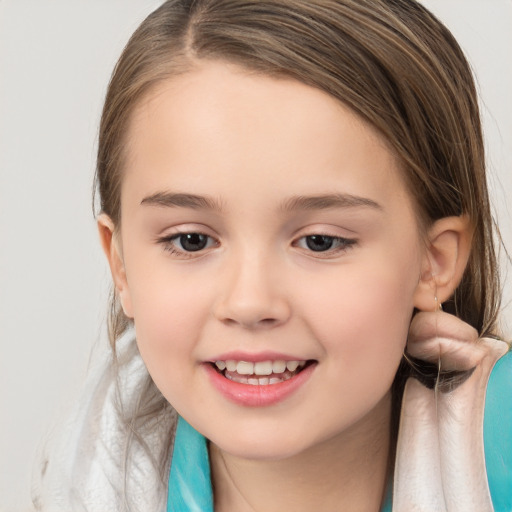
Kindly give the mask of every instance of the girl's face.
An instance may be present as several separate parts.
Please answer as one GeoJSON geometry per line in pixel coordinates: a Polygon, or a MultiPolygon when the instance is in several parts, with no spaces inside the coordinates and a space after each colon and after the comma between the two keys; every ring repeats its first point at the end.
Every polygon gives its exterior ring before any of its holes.
{"type": "Polygon", "coordinates": [[[134,318],[139,350],[157,386],[182,416],[224,451],[246,458],[278,458],[290,456],[367,425],[379,430],[388,429],[390,388],[404,348],[425,257],[412,201],[402,180],[397,161],[380,136],[358,116],[325,93],[292,80],[265,77],[225,63],[207,61],[190,72],[161,84],[138,106],[132,118],[127,141],[127,162],[123,179],[117,284],[126,314],[134,318]]]}

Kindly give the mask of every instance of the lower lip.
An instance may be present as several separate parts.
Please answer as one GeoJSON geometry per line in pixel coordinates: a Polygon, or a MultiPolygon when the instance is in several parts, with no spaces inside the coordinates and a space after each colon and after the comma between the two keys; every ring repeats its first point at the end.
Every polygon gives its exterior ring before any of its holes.
{"type": "Polygon", "coordinates": [[[224,396],[229,400],[237,404],[250,407],[264,407],[276,404],[284,400],[304,385],[311,375],[316,364],[310,364],[294,376],[287,380],[279,383],[266,385],[256,385],[244,384],[232,381],[224,376],[213,368],[211,364],[207,363],[203,365],[214,387],[224,396]]]}

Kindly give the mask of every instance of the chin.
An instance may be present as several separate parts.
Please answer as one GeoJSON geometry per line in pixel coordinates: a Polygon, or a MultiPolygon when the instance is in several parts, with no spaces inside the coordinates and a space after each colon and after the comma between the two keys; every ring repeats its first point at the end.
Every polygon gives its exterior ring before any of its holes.
{"type": "Polygon", "coordinates": [[[247,460],[263,461],[280,460],[291,458],[305,452],[332,436],[319,437],[319,433],[306,432],[303,423],[299,429],[293,429],[281,426],[280,427],[264,428],[261,424],[259,428],[255,425],[245,429],[237,428],[236,434],[232,429],[228,435],[213,436],[209,439],[221,450],[235,457],[247,460]]]}

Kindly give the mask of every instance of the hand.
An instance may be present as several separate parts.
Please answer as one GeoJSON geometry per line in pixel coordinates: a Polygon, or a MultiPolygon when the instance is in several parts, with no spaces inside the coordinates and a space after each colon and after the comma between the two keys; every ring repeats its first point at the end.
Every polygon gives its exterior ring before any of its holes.
{"type": "Polygon", "coordinates": [[[483,441],[483,422],[486,389],[489,376],[495,363],[508,349],[507,343],[491,338],[479,338],[475,329],[453,315],[438,311],[418,313],[411,322],[406,358],[411,362],[413,369],[412,378],[407,381],[403,396],[395,466],[393,502],[393,512],[491,512],[493,508],[487,482],[483,441]]]}
{"type": "Polygon", "coordinates": [[[457,387],[470,377],[475,368],[489,355],[493,360],[497,349],[500,356],[506,349],[505,344],[494,339],[488,338],[478,338],[478,332],[473,327],[453,315],[440,311],[435,312],[420,312],[412,319],[405,357],[411,363],[412,371],[412,376],[431,389],[435,387],[437,391],[448,392],[457,387]]]}
{"type": "Polygon", "coordinates": [[[443,370],[450,371],[454,370],[459,371],[470,370],[477,366],[488,353],[489,349],[493,350],[497,344],[502,345],[498,340],[486,338],[479,339],[477,330],[453,315],[440,311],[435,312],[419,312],[413,319],[410,326],[407,351],[412,357],[440,365],[443,370]]]}

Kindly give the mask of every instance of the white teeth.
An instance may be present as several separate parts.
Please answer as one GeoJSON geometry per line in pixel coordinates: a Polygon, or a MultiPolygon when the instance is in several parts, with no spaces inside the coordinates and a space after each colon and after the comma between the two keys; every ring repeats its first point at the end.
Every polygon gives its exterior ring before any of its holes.
{"type": "Polygon", "coordinates": [[[236,367],[236,372],[241,375],[250,375],[254,374],[254,363],[242,361],[239,361],[236,367]]]}
{"type": "Polygon", "coordinates": [[[272,367],[273,373],[283,373],[286,369],[287,364],[286,362],[281,360],[277,360],[272,363],[272,367]]]}
{"type": "Polygon", "coordinates": [[[254,374],[259,375],[268,375],[272,374],[273,370],[273,365],[271,361],[261,361],[263,362],[258,362],[254,364],[254,374]]]}
{"type": "Polygon", "coordinates": [[[297,361],[288,361],[286,364],[286,368],[290,371],[294,371],[298,368],[299,364],[299,362],[297,361]]]}
{"type": "Polygon", "coordinates": [[[253,385],[262,385],[275,384],[287,380],[292,377],[287,371],[293,374],[296,370],[301,369],[306,365],[306,360],[299,361],[295,360],[287,361],[282,360],[253,362],[230,360],[218,360],[214,362],[218,370],[222,371],[226,370],[225,376],[235,381],[253,385]]]}
{"type": "Polygon", "coordinates": [[[227,360],[226,362],[226,366],[227,370],[231,372],[235,372],[237,368],[237,362],[233,360],[227,360]]]}
{"type": "Polygon", "coordinates": [[[271,385],[283,382],[291,378],[291,375],[285,375],[281,378],[274,377],[270,378],[266,377],[257,378],[253,377],[248,377],[244,375],[239,375],[236,373],[226,373],[225,377],[235,382],[244,384],[253,385],[271,385]]]}

